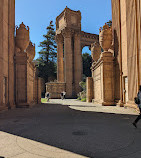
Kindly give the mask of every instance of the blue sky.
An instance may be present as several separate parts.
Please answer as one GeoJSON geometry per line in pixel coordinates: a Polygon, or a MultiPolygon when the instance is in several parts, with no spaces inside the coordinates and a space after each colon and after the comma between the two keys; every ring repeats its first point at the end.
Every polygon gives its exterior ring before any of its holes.
{"type": "MultiPolygon", "coordinates": [[[[43,41],[43,34],[46,34],[46,28],[49,24],[49,23],[52,19],[55,25],[55,20],[58,15],[63,11],[66,6],[73,10],[79,10],[81,11],[82,21],[82,31],[84,31],[90,33],[98,34],[99,32],[99,28],[104,25],[104,23],[112,19],[111,0],[16,0],[16,16],[15,21],[17,26],[18,25],[22,22],[26,25],[30,27],[30,38],[32,42],[36,44],[36,59],[38,56],[38,51],[42,48],[38,47],[40,42],[43,41]]],[[[84,48],[82,52],[88,51],[88,48],[84,48]]]]}

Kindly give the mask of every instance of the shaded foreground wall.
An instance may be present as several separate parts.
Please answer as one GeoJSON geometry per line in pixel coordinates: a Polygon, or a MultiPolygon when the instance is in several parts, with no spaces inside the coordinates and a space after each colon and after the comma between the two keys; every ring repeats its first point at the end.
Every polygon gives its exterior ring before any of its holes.
{"type": "Polygon", "coordinates": [[[16,99],[17,97],[21,98],[25,96],[27,104],[28,105],[32,104],[34,101],[34,103],[38,103],[41,97],[40,93],[39,95],[40,89],[40,82],[35,73],[35,66],[27,61],[20,57],[20,54],[18,59],[16,57],[14,34],[15,32],[15,0],[0,0],[0,110],[3,110],[8,108],[12,108],[19,105],[18,104],[16,99]],[[27,85],[23,84],[25,80],[26,80],[27,85]],[[21,66],[25,65],[25,67],[24,68],[21,66]],[[18,61],[19,65],[16,65],[18,61]],[[21,62],[18,60],[20,58],[21,62]],[[18,90],[17,92],[17,88],[18,86],[18,90]]]}
{"type": "Polygon", "coordinates": [[[0,110],[3,109],[5,109],[5,105],[7,105],[7,107],[12,107],[16,106],[14,104],[14,60],[13,62],[14,54],[14,39],[15,21],[15,0],[0,0],[0,110]]]}
{"type": "Polygon", "coordinates": [[[140,23],[141,15],[141,4],[140,0],[112,0],[112,16],[114,39],[114,51],[116,59],[115,69],[118,73],[115,73],[115,97],[116,99],[120,99],[124,103],[129,103],[127,104],[133,103],[135,97],[137,93],[139,86],[141,83],[141,63],[138,61],[141,61],[141,48],[140,44],[141,42],[140,35],[141,27],[140,23]],[[119,80],[120,76],[121,75],[122,80],[119,80]],[[116,80],[118,77],[118,81],[116,80]]]}

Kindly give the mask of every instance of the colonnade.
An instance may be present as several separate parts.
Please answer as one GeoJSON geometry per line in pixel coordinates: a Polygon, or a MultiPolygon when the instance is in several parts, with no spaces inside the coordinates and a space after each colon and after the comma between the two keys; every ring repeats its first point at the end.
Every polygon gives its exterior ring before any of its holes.
{"type": "Polygon", "coordinates": [[[75,97],[80,90],[79,83],[81,81],[82,77],[82,60],[81,49],[80,32],[75,32],[75,31],[71,29],[66,28],[60,32],[62,33],[56,35],[57,47],[57,81],[60,82],[64,82],[66,83],[66,87],[67,97],[72,98],[70,97],[75,97]]]}

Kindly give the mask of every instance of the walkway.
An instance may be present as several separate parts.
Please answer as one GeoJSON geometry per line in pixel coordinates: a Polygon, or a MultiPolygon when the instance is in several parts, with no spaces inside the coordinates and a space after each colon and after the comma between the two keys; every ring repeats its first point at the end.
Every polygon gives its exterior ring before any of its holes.
{"type": "Polygon", "coordinates": [[[86,111],[97,112],[112,113],[119,114],[123,114],[138,115],[138,113],[135,109],[126,107],[112,106],[103,106],[100,104],[96,104],[84,102],[78,101],[80,100],[72,99],[63,99],[65,100],[57,99],[51,99],[49,103],[54,104],[70,105],[69,106],[70,108],[75,110],[86,111]]]}
{"type": "MultiPolygon", "coordinates": [[[[6,158],[82,158],[86,157],[93,158],[140,158],[141,152],[141,121],[138,125],[138,129],[135,129],[131,124],[136,117],[135,115],[112,114],[89,111],[93,108],[97,109],[99,108],[92,105],[86,107],[86,103],[82,103],[74,104],[78,101],[73,100],[65,101],[57,100],[53,100],[48,104],[42,104],[31,108],[23,109],[16,109],[0,113],[0,156],[6,158]],[[64,105],[54,103],[56,102],[63,102],[64,105]],[[66,101],[67,102],[72,105],[70,106],[66,105],[66,101]],[[80,109],[75,110],[71,108],[80,108],[80,109]],[[81,107],[83,111],[80,112],[81,107]]],[[[125,110],[129,109],[122,109],[125,110]]]]}

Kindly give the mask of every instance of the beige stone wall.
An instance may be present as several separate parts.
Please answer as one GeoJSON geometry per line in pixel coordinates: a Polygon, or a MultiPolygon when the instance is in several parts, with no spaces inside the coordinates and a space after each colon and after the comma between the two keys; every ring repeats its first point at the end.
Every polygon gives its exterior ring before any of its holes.
{"type": "Polygon", "coordinates": [[[136,15],[135,4],[135,0],[130,0],[127,4],[126,2],[127,12],[127,49],[128,55],[127,59],[128,65],[128,80],[129,100],[132,101],[133,101],[135,96],[136,96],[138,89],[138,83],[137,60],[137,38],[136,21],[136,15]]]}
{"type": "Polygon", "coordinates": [[[115,60],[114,64],[115,70],[114,77],[115,83],[114,81],[115,87],[115,100],[119,101],[120,99],[120,55],[119,57],[120,51],[120,23],[119,18],[120,18],[119,14],[120,16],[119,4],[119,0],[113,0],[111,1],[112,3],[112,26],[114,41],[114,52],[115,60]]]}
{"type": "MultiPolygon", "coordinates": [[[[60,93],[61,95],[61,92],[65,91],[66,93],[66,85],[67,84],[63,83],[55,82],[57,83],[53,82],[49,82],[51,83],[46,83],[46,92],[49,92],[50,93],[50,97],[53,98],[58,98],[56,99],[61,98],[60,93]]],[[[66,95],[67,97],[67,92],[66,95]]]]}
{"type": "Polygon", "coordinates": [[[92,102],[93,97],[94,99],[94,94],[93,89],[94,91],[93,86],[93,82],[94,84],[93,79],[92,77],[87,77],[86,82],[86,94],[87,102],[92,102]]]}
{"type": "Polygon", "coordinates": [[[75,91],[74,96],[76,97],[78,93],[79,93],[81,89],[79,85],[80,81],[81,83],[83,71],[82,61],[81,46],[81,40],[80,36],[81,37],[79,33],[75,33],[74,38],[74,93],[75,91]]]}
{"type": "Polygon", "coordinates": [[[13,61],[14,57],[14,53],[15,47],[14,39],[15,25],[15,0],[9,0],[9,47],[8,45],[9,49],[9,70],[8,68],[9,76],[10,76],[8,82],[9,92],[8,90],[9,94],[8,97],[9,95],[8,101],[9,99],[9,105],[10,107],[14,107],[15,106],[14,91],[14,85],[15,87],[14,82],[14,59],[13,61]],[[14,84],[11,84],[12,83],[14,84]]]}
{"type": "Polygon", "coordinates": [[[73,86],[74,81],[73,74],[74,67],[73,66],[73,57],[72,42],[72,37],[71,30],[67,29],[66,29],[63,34],[64,34],[64,66],[65,76],[66,90],[67,94],[66,94],[68,98],[72,98],[73,92],[73,88],[74,84],[73,86]]]}
{"type": "MultiPolygon", "coordinates": [[[[140,23],[141,15],[141,5],[140,0],[129,0],[131,1],[125,0],[112,0],[112,14],[113,30],[115,34],[114,33],[115,44],[114,49],[116,59],[115,74],[115,82],[117,85],[115,84],[115,90],[117,89],[119,90],[122,95],[123,93],[123,102],[126,103],[125,97],[126,98],[130,100],[126,102],[128,103],[132,103],[134,102],[134,98],[136,95],[138,91],[139,84],[141,84],[141,78],[140,80],[141,72],[140,70],[141,66],[141,62],[140,64],[141,56],[141,49],[140,45],[141,41],[141,27],[140,23]],[[122,89],[118,88],[120,84],[118,83],[116,79],[119,78],[120,72],[119,74],[118,68],[118,64],[121,71],[122,79],[122,89]],[[128,91],[125,95],[125,93],[124,89],[128,89],[128,91]],[[125,81],[125,77],[127,77],[126,82],[125,81]],[[127,94],[129,95],[126,97],[124,96],[127,94]],[[120,59],[120,55],[121,53],[121,57],[120,59]],[[120,65],[122,65],[121,69],[120,65]]],[[[118,98],[118,96],[116,92],[115,94],[115,98],[118,98]]],[[[120,100],[121,98],[122,96],[120,96],[120,100]]]]}
{"type": "Polygon", "coordinates": [[[127,20],[126,13],[126,0],[122,0],[120,3],[121,13],[121,36],[122,34],[121,43],[122,58],[122,66],[123,76],[127,76],[128,75],[127,70],[127,22],[126,18],[127,20]]]}
{"type": "Polygon", "coordinates": [[[102,74],[103,71],[102,70],[103,68],[101,64],[97,66],[96,65],[94,72],[93,70],[94,77],[93,75],[94,79],[93,77],[94,82],[94,86],[93,84],[94,90],[94,101],[97,102],[102,103],[103,93],[102,94],[103,86],[103,80],[102,82],[103,72],[102,74]]]}
{"type": "MultiPolygon", "coordinates": [[[[93,89],[94,97],[93,102],[97,102],[100,103],[105,106],[110,105],[114,105],[114,72],[113,59],[114,61],[113,53],[109,52],[102,52],[102,53],[99,60],[97,62],[93,62],[92,66],[93,78],[93,86],[91,86],[91,87],[87,86],[87,91],[88,93],[87,98],[88,102],[90,99],[88,98],[92,95],[89,94],[91,94],[89,90],[90,88],[93,89]]],[[[87,83],[87,85],[90,85],[90,84],[87,83]]],[[[89,81],[90,83],[92,82],[90,81],[89,81]]],[[[88,80],[87,81],[88,83],[88,80]]]]}
{"type": "Polygon", "coordinates": [[[2,86],[2,92],[3,90],[2,99],[2,104],[5,104],[5,107],[8,103],[8,0],[4,0],[2,3],[3,6],[2,11],[3,9],[2,16],[2,37],[1,35],[2,41],[2,82],[1,80],[2,86]],[[4,81],[6,78],[6,82],[4,81]]]}
{"type": "Polygon", "coordinates": [[[15,84],[16,94],[15,92],[16,100],[16,105],[19,106],[20,104],[24,104],[26,103],[27,105],[27,57],[26,53],[17,53],[15,57],[15,75],[16,73],[15,77],[16,85],[15,84]]]}
{"type": "Polygon", "coordinates": [[[61,28],[61,29],[65,27],[66,25],[66,23],[64,19],[64,16],[60,18],[59,23],[59,28],[61,28]]]}
{"type": "Polygon", "coordinates": [[[1,91],[0,100],[0,110],[2,110],[6,108],[12,108],[16,105],[17,106],[21,105],[24,106],[28,105],[34,102],[38,103],[39,102],[40,104],[41,92],[41,83],[40,79],[36,79],[35,75],[35,69],[34,65],[28,62],[27,61],[27,54],[24,52],[19,52],[19,51],[15,46],[15,40],[14,36],[15,28],[15,0],[0,0],[0,53],[0,93],[1,91]]]}
{"type": "Polygon", "coordinates": [[[20,52],[21,53],[16,53],[15,60],[15,66],[16,74],[15,78],[16,84],[15,89],[16,87],[16,106],[18,107],[31,106],[35,104],[40,104],[41,102],[42,83],[42,79],[40,78],[38,78],[37,71],[36,67],[32,63],[27,60],[27,55],[24,51],[24,53],[20,52]]]}
{"type": "MultiPolygon", "coordinates": [[[[137,10],[138,22],[137,20],[138,24],[137,22],[138,26],[138,39],[139,53],[139,61],[141,61],[141,2],[138,0],[137,3],[137,10]]],[[[139,71],[140,75],[141,76],[141,62],[139,62],[139,66],[140,70],[139,69],[140,73],[139,71]]],[[[140,79],[140,86],[141,84],[141,78],[140,79]]]]}
{"type": "Polygon", "coordinates": [[[2,109],[5,107],[13,107],[14,105],[14,66],[13,62],[14,50],[14,37],[15,19],[15,0],[1,0],[0,3],[0,29],[1,27],[0,32],[0,89],[1,93],[0,98],[0,109],[2,109]]]}
{"type": "Polygon", "coordinates": [[[32,64],[29,62],[27,62],[27,102],[30,104],[34,103],[34,68],[33,64],[32,64]]]}

